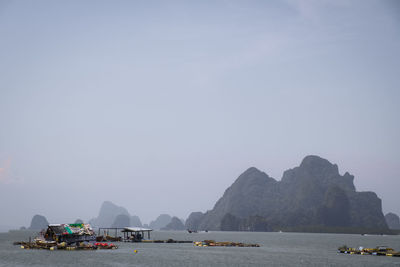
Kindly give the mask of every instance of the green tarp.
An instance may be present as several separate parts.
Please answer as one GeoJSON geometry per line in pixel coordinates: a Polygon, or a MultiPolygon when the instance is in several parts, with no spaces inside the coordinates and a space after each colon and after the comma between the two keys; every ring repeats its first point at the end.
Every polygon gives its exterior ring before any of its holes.
{"type": "Polygon", "coordinates": [[[84,226],[83,222],[82,224],[78,223],[79,224],[69,224],[70,227],[76,227],[83,228],[84,226]]]}
{"type": "Polygon", "coordinates": [[[70,234],[74,234],[73,233],[69,227],[67,226],[65,226],[65,230],[70,234]]]}

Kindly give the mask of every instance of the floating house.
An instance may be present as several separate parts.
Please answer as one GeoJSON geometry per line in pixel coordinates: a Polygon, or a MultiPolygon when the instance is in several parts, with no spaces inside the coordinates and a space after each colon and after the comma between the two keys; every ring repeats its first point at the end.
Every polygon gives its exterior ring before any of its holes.
{"type": "Polygon", "coordinates": [[[89,224],[77,223],[79,224],[50,224],[44,233],[44,237],[46,241],[56,241],[57,243],[64,242],[68,244],[79,242],[87,241],[87,242],[96,240],[96,236],[93,230],[89,224]]]}

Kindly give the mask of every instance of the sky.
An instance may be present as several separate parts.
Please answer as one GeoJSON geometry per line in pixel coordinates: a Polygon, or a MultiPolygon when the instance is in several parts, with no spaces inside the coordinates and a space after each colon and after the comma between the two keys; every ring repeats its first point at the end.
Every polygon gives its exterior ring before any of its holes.
{"type": "Polygon", "coordinates": [[[355,184],[358,191],[375,191],[382,200],[383,211],[400,214],[399,202],[400,174],[400,2],[396,0],[309,0],[252,1],[236,0],[193,1],[38,1],[2,0],[0,7],[0,230],[29,226],[32,215],[43,214],[51,223],[70,222],[78,218],[86,220],[97,216],[101,204],[105,199],[124,207],[133,215],[138,215],[146,224],[163,212],[186,219],[191,211],[208,211],[241,173],[253,165],[279,181],[284,170],[298,166],[306,155],[318,155],[338,165],[341,175],[348,171],[355,176],[355,184]]]}

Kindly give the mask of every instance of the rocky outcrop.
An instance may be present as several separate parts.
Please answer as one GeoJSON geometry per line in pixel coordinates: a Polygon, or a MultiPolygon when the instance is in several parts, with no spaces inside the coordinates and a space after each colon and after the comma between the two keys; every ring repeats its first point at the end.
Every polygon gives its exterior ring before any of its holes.
{"type": "Polygon", "coordinates": [[[293,228],[301,226],[317,226],[321,229],[328,228],[343,228],[388,229],[382,212],[381,201],[374,192],[357,192],[353,183],[354,177],[347,172],[343,175],[339,174],[337,165],[317,156],[306,156],[299,166],[284,172],[281,181],[277,181],[254,167],[250,168],[240,175],[234,183],[227,189],[222,197],[218,200],[213,209],[204,213],[192,213],[188,218],[186,227],[195,230],[242,230],[259,231],[279,230],[283,228],[293,228]]]}
{"type": "Polygon", "coordinates": [[[239,227],[241,219],[229,213],[228,213],[224,215],[221,220],[220,230],[225,231],[239,231],[239,227]]]}
{"type": "Polygon", "coordinates": [[[122,214],[125,215],[130,216],[128,212],[124,207],[118,206],[109,201],[105,201],[101,206],[98,217],[94,219],[93,219],[89,222],[95,227],[111,227],[117,216],[122,214]]]}
{"type": "Polygon", "coordinates": [[[250,216],[246,218],[239,218],[229,213],[228,213],[222,218],[221,225],[221,230],[224,231],[271,231],[271,229],[268,224],[268,222],[264,217],[258,216],[250,216]]]}
{"type": "Polygon", "coordinates": [[[161,230],[185,230],[185,226],[182,221],[178,218],[174,216],[171,220],[165,227],[161,228],[161,230]]]}
{"type": "Polygon", "coordinates": [[[149,225],[151,229],[159,230],[164,227],[171,222],[172,218],[170,215],[166,214],[160,214],[162,215],[158,216],[156,220],[152,221],[151,221],[149,225]]]}
{"type": "Polygon", "coordinates": [[[400,220],[398,215],[393,213],[388,213],[385,215],[385,219],[387,224],[390,229],[396,230],[400,230],[400,220]]]}
{"type": "Polygon", "coordinates": [[[83,224],[84,223],[83,220],[79,219],[78,219],[73,223],[76,224],[83,224]]]}
{"type": "Polygon", "coordinates": [[[124,207],[118,206],[109,201],[104,201],[100,209],[98,217],[90,220],[89,223],[94,227],[110,227],[116,223],[119,225],[122,224],[126,225],[122,227],[131,226],[135,226],[140,227],[142,226],[139,216],[131,216],[127,210],[124,207]],[[128,220],[124,217],[127,216],[128,220]],[[117,221],[118,215],[119,217],[117,221]],[[119,216],[124,215],[126,216],[119,216]]]}
{"type": "Polygon", "coordinates": [[[319,221],[324,225],[334,227],[344,227],[349,226],[351,218],[350,217],[350,201],[346,194],[344,190],[337,186],[333,185],[334,186],[329,187],[324,196],[324,200],[322,204],[318,209],[317,217],[317,221],[319,221]]]}
{"type": "Polygon", "coordinates": [[[199,228],[199,224],[202,220],[204,216],[204,213],[200,212],[192,212],[189,216],[187,220],[186,221],[185,225],[186,229],[191,230],[197,231],[199,228]]]}
{"type": "Polygon", "coordinates": [[[34,215],[31,221],[31,223],[29,229],[34,230],[39,230],[47,228],[47,227],[49,224],[46,218],[47,217],[45,217],[41,215],[34,215]]]}
{"type": "Polygon", "coordinates": [[[111,227],[120,228],[127,227],[131,226],[130,221],[130,216],[123,214],[119,214],[121,215],[117,215],[111,227]]]}
{"type": "Polygon", "coordinates": [[[130,221],[130,226],[137,227],[142,227],[142,223],[139,217],[137,216],[131,216],[130,221]]]}

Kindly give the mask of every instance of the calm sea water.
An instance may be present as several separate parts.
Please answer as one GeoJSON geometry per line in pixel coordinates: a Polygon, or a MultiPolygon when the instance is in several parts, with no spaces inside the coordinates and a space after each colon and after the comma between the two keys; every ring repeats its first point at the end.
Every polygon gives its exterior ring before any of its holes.
{"type": "Polygon", "coordinates": [[[349,255],[337,253],[337,247],[342,245],[372,247],[380,245],[386,245],[400,251],[400,236],[372,236],[329,234],[283,233],[235,232],[215,232],[191,234],[184,232],[156,231],[152,235],[152,239],[168,239],[201,241],[207,239],[213,239],[217,241],[230,241],[252,243],[257,243],[262,246],[257,248],[223,247],[196,247],[191,244],[169,244],[119,243],[119,249],[115,250],[80,251],[67,251],[25,250],[11,244],[12,242],[27,240],[32,233],[22,232],[0,233],[0,266],[400,266],[400,258],[395,258],[383,256],[349,255]]]}

